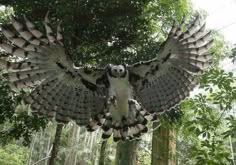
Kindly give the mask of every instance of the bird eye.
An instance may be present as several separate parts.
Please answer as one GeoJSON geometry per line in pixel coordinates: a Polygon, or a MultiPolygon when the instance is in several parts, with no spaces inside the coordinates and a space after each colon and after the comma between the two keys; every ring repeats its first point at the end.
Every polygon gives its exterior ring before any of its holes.
{"type": "Polygon", "coordinates": [[[117,69],[114,69],[115,72],[117,72],[117,69]]]}
{"type": "Polygon", "coordinates": [[[118,71],[122,72],[124,70],[121,69],[118,71]]]}

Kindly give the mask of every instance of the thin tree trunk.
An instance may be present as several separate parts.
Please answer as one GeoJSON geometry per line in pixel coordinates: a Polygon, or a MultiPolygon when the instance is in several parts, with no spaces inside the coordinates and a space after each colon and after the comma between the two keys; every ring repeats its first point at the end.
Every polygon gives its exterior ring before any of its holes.
{"type": "Polygon", "coordinates": [[[50,156],[46,156],[48,157],[45,157],[32,164],[32,165],[36,165],[50,158],[50,156]]]}
{"type": "Polygon", "coordinates": [[[30,155],[29,153],[28,163],[26,164],[31,165],[32,157],[34,149],[35,143],[37,137],[37,133],[36,133],[31,144],[30,149],[30,155]]]}
{"type": "Polygon", "coordinates": [[[116,155],[115,165],[138,165],[137,152],[138,145],[138,141],[126,141],[124,142],[120,142],[117,144],[116,155]]]}
{"type": "Polygon", "coordinates": [[[44,147],[43,149],[44,137],[45,130],[44,130],[40,132],[39,142],[38,145],[40,146],[38,151],[37,156],[38,158],[35,160],[42,160],[40,159],[44,158],[43,151],[44,147]]]}
{"type": "Polygon", "coordinates": [[[176,134],[174,129],[169,129],[169,165],[175,165],[176,159],[176,134]]]}
{"type": "Polygon", "coordinates": [[[53,146],[50,159],[49,161],[49,165],[54,165],[55,161],[58,151],[60,143],[60,139],[62,131],[63,126],[64,125],[59,123],[58,122],[57,127],[54,140],[53,145],[53,146]]]}
{"type": "Polygon", "coordinates": [[[236,149],[236,143],[234,140],[233,143],[231,139],[235,139],[236,137],[236,131],[232,134],[233,135],[229,137],[230,139],[230,141],[231,145],[230,143],[231,148],[233,163],[234,164],[236,164],[235,162],[236,158],[236,151],[235,153],[236,149]]]}
{"type": "MultiPolygon", "coordinates": [[[[50,154],[50,150],[51,142],[51,136],[48,137],[47,148],[47,152],[46,156],[47,158],[50,154]]],[[[48,160],[46,160],[45,163],[45,165],[47,165],[48,164],[48,160]]]]}
{"type": "Polygon", "coordinates": [[[71,165],[75,164],[75,161],[76,151],[77,153],[76,149],[75,144],[76,146],[76,141],[78,129],[78,126],[75,124],[74,123],[70,129],[70,134],[68,138],[68,140],[67,147],[69,151],[65,153],[66,155],[65,154],[65,159],[64,163],[65,165],[69,164],[67,165],[71,165]]]}
{"type": "MultiPolygon", "coordinates": [[[[167,127],[161,126],[153,132],[152,145],[152,152],[151,161],[151,165],[175,165],[175,153],[176,147],[175,136],[175,132],[171,129],[167,127]]],[[[153,123],[153,128],[155,128],[158,124],[159,123],[153,123]]]]}
{"type": "MultiPolygon", "coordinates": [[[[153,132],[152,143],[152,152],[151,161],[151,165],[168,165],[168,129],[167,129],[162,126],[161,126],[153,132]]],[[[158,125],[157,123],[153,123],[153,128],[154,128],[158,125]]]]}
{"type": "Polygon", "coordinates": [[[107,140],[103,141],[102,141],[100,153],[99,164],[100,165],[105,165],[105,160],[106,150],[107,140]]]}

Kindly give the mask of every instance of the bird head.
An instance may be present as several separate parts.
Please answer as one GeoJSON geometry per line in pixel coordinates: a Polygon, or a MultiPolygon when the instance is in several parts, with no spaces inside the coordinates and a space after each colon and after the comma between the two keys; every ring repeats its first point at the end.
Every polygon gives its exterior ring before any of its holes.
{"type": "Polygon", "coordinates": [[[108,68],[108,72],[111,77],[123,78],[125,77],[127,72],[126,67],[125,65],[114,65],[110,64],[108,68]]]}

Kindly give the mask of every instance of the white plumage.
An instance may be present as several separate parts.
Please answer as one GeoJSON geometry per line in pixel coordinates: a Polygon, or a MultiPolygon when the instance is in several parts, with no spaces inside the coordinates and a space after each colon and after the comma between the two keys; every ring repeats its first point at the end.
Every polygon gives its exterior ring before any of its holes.
{"type": "Polygon", "coordinates": [[[210,32],[205,33],[205,24],[201,24],[199,17],[194,20],[192,25],[183,33],[182,28],[185,24],[184,21],[178,26],[173,26],[166,41],[162,45],[156,57],[156,58],[130,65],[116,65],[108,64],[106,68],[86,67],[75,67],[69,55],[67,55],[63,44],[63,38],[60,23],[57,27],[57,31],[54,35],[47,15],[45,18],[44,23],[46,31],[46,36],[36,28],[34,24],[24,17],[25,22],[23,23],[12,16],[12,24],[15,32],[5,26],[1,27],[3,35],[11,42],[0,43],[0,47],[7,53],[19,58],[18,61],[0,59],[0,67],[9,71],[5,75],[8,79],[12,88],[35,87],[28,97],[24,100],[30,104],[33,111],[55,119],[60,122],[66,123],[73,119],[79,125],[86,126],[90,132],[100,127],[104,130],[103,138],[109,138],[112,134],[115,141],[119,140],[132,139],[147,131],[147,119],[152,120],[156,119],[156,115],[163,113],[177,104],[187,96],[197,83],[195,75],[201,74],[203,70],[207,68],[212,55],[207,53],[211,47],[212,43],[210,32]]]}
{"type": "Polygon", "coordinates": [[[109,89],[109,94],[111,97],[114,96],[116,100],[116,102],[114,106],[112,105],[111,109],[110,109],[112,117],[118,121],[121,121],[122,117],[123,116],[128,117],[129,108],[128,101],[128,100],[133,98],[132,96],[133,90],[131,85],[129,81],[128,80],[128,73],[126,77],[118,79],[113,77],[108,76],[109,83],[112,84],[109,89]]]}

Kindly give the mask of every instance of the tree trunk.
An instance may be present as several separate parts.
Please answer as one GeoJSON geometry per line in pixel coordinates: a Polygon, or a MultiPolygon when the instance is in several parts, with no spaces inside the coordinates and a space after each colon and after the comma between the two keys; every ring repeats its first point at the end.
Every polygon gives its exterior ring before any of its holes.
{"type": "MultiPolygon", "coordinates": [[[[176,145],[175,140],[175,134],[173,130],[167,127],[161,126],[153,132],[152,145],[152,152],[151,165],[175,165],[175,161],[174,157],[176,145]]],[[[153,128],[154,128],[159,124],[155,123],[153,124],[153,128]]]]}
{"type": "Polygon", "coordinates": [[[65,159],[64,164],[67,165],[68,163],[68,165],[72,164],[71,165],[75,164],[76,156],[76,152],[77,152],[75,147],[76,143],[77,134],[78,130],[78,126],[76,124],[72,124],[74,125],[70,128],[70,134],[68,138],[67,149],[68,147],[68,152],[65,153],[65,159]]]}
{"type": "Polygon", "coordinates": [[[231,150],[233,162],[232,164],[235,165],[236,164],[235,159],[236,161],[236,143],[234,139],[233,141],[231,140],[236,138],[236,130],[230,137],[229,135],[229,139],[231,150]]]}
{"type": "Polygon", "coordinates": [[[100,153],[99,164],[100,165],[105,165],[105,160],[106,150],[107,140],[103,141],[102,141],[100,153]]]}
{"type": "Polygon", "coordinates": [[[34,137],[32,142],[31,143],[30,148],[30,152],[28,160],[28,163],[26,164],[31,165],[32,157],[35,145],[35,143],[37,136],[37,132],[34,137]]]}
{"type": "Polygon", "coordinates": [[[126,141],[124,142],[119,142],[117,145],[116,152],[116,156],[115,165],[138,165],[137,155],[138,141],[126,141]]]}
{"type": "MultiPolygon", "coordinates": [[[[43,143],[44,145],[44,140],[45,130],[44,130],[40,132],[39,144],[38,144],[40,147],[37,154],[38,158],[37,161],[43,159],[41,158],[45,158],[44,157],[43,153],[44,147],[43,143]]],[[[40,161],[39,164],[40,165],[42,165],[40,161]]]]}
{"type": "Polygon", "coordinates": [[[59,123],[58,122],[57,127],[54,140],[53,145],[53,146],[50,159],[49,161],[49,165],[53,165],[55,164],[55,160],[57,155],[60,143],[60,139],[62,131],[63,126],[64,125],[59,123]]]}
{"type": "MultiPolygon", "coordinates": [[[[51,148],[51,137],[49,134],[47,142],[47,152],[46,157],[49,157],[51,148]]],[[[45,162],[45,165],[49,164],[48,163],[48,158],[45,162]]]]}
{"type": "Polygon", "coordinates": [[[175,165],[176,159],[176,137],[175,130],[173,129],[169,129],[169,146],[168,144],[169,148],[169,165],[175,165]]]}

